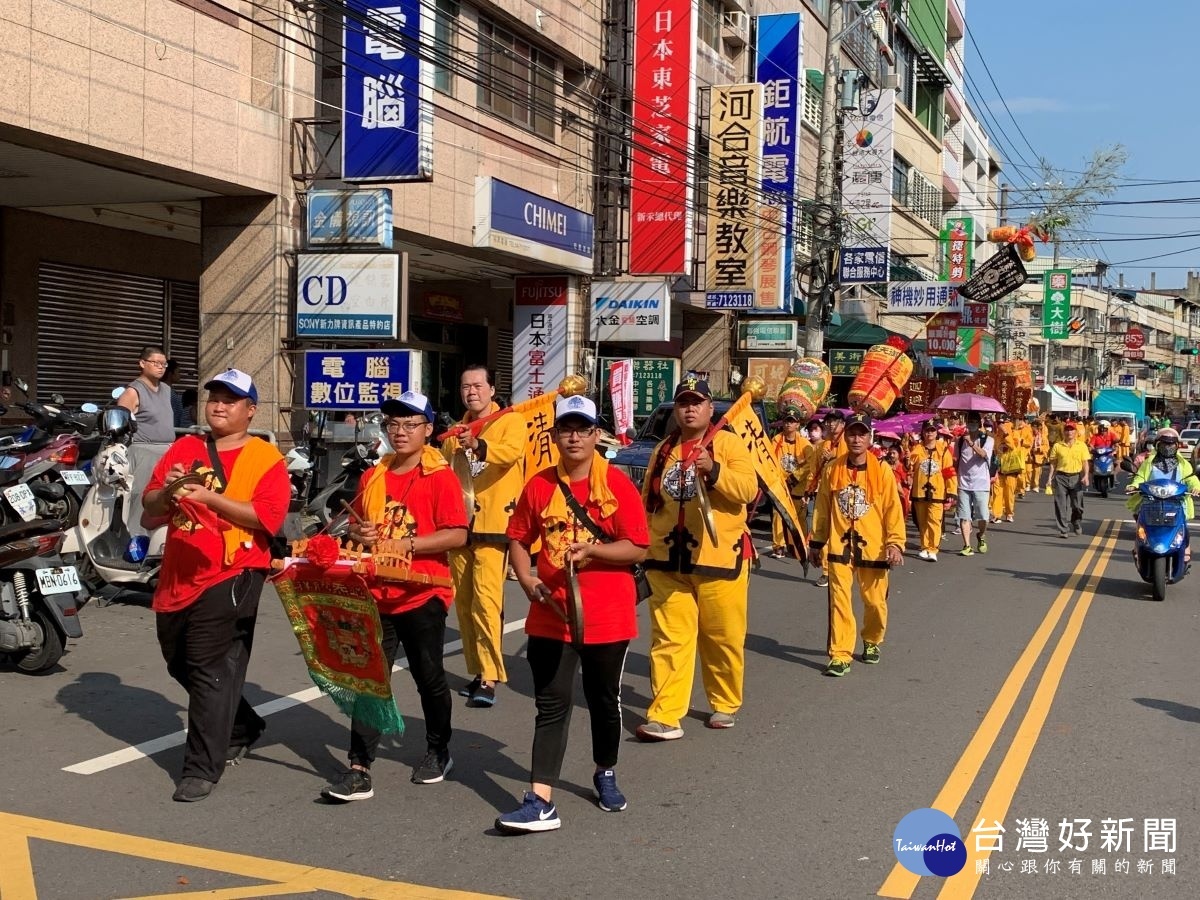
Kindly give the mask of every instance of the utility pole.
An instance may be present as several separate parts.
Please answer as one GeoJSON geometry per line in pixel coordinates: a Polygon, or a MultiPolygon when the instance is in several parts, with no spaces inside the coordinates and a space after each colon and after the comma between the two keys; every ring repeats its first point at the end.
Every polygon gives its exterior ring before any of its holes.
{"type": "Polygon", "coordinates": [[[823,356],[825,335],[824,316],[832,304],[835,291],[838,223],[838,210],[835,202],[835,166],[837,142],[840,138],[838,102],[838,81],[844,13],[842,0],[831,0],[826,23],[828,37],[824,68],[825,74],[822,97],[821,129],[817,162],[816,209],[826,222],[814,236],[819,255],[818,262],[825,270],[817,300],[813,303],[810,274],[810,298],[806,314],[805,356],[819,359],[823,356]]]}

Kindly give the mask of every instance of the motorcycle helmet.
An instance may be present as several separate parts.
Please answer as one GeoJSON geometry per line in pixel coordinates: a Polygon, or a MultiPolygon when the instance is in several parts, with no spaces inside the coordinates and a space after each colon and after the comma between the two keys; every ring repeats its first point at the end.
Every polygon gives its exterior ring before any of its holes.
{"type": "Polygon", "coordinates": [[[1110,428],[1112,424],[1108,421],[1110,420],[1102,419],[1098,422],[1099,427],[1104,428],[1110,428]]]}
{"type": "Polygon", "coordinates": [[[111,406],[102,412],[100,422],[100,431],[111,441],[115,442],[126,443],[137,430],[137,424],[132,414],[127,408],[120,406],[111,406]]]}

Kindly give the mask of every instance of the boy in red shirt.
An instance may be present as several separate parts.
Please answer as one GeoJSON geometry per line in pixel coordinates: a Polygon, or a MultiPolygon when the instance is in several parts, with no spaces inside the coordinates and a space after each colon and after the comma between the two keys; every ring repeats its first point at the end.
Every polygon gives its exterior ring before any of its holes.
{"type": "MultiPolygon", "coordinates": [[[[467,521],[460,485],[442,455],[427,443],[433,432],[434,413],[425,395],[411,391],[381,403],[387,439],[395,450],[362,476],[353,506],[359,519],[351,525],[349,537],[369,548],[381,540],[402,542],[410,555],[412,572],[436,577],[443,585],[368,579],[380,612],[382,644],[389,672],[402,645],[420,697],[426,728],[427,754],[410,776],[413,784],[441,783],[454,765],[449,753],[452,700],[444,669],[443,656],[446,615],[453,599],[447,551],[466,545],[467,521]]],[[[350,769],[339,781],[321,791],[327,799],[345,802],[373,797],[370,769],[382,735],[370,725],[355,718],[351,723],[350,769]]]]}
{"type": "Polygon", "coordinates": [[[238,760],[265,730],[265,723],[242,696],[255,627],[260,594],[270,562],[269,540],[282,527],[290,499],[290,486],[283,457],[273,445],[247,433],[257,406],[258,393],[250,375],[232,368],[206,383],[205,414],[212,436],[187,435],[172,443],[154,468],[143,496],[142,526],[150,529],[168,524],[162,568],[153,601],[158,639],[170,675],[188,691],[188,729],[182,777],[172,799],[184,803],[207,798],[230,760],[238,760]],[[199,476],[182,485],[174,484],[187,475],[199,476]]]}
{"type": "Polygon", "coordinates": [[[595,794],[604,811],[621,811],[628,805],[617,786],[614,772],[621,736],[620,685],[628,644],[637,634],[635,606],[637,595],[631,567],[645,557],[650,538],[639,491],[627,477],[595,452],[599,438],[595,403],[584,396],[570,396],[557,401],[554,436],[561,458],[558,466],[541,470],[527,482],[508,527],[511,560],[520,584],[531,602],[526,624],[529,664],[533,675],[537,713],[533,743],[531,785],[520,808],[495,820],[498,829],[512,833],[554,830],[562,825],[551,799],[552,789],[560,774],[573,704],[573,683],[582,666],[582,682],[591,720],[595,794]],[[574,643],[566,620],[574,614],[566,570],[573,561],[582,612],[582,639],[574,643]],[[536,577],[531,572],[530,546],[541,540],[536,577]]]}

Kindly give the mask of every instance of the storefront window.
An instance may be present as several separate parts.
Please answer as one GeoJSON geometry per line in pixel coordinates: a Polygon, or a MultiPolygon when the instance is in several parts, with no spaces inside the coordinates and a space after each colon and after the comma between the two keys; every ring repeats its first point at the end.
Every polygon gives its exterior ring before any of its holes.
{"type": "Polygon", "coordinates": [[[555,83],[556,65],[554,58],[488,21],[480,19],[480,70],[478,102],[481,107],[549,139],[555,137],[556,89],[555,83]]]}
{"type": "Polygon", "coordinates": [[[701,41],[716,50],[720,51],[721,31],[724,13],[724,5],[722,0],[701,0],[699,10],[698,34],[701,41]]]}
{"type": "Polygon", "coordinates": [[[436,91],[453,96],[454,54],[458,28],[459,4],[454,0],[437,0],[436,7],[432,58],[434,75],[433,85],[436,91]]]}

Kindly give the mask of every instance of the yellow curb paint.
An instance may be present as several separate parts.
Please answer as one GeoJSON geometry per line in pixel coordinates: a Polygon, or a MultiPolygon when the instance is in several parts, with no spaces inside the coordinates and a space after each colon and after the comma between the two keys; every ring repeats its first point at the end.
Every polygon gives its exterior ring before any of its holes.
{"type": "MultiPolygon", "coordinates": [[[[1024,687],[1034,666],[1096,555],[1098,549],[1108,536],[1119,532],[1120,523],[1109,520],[1103,523],[1083,554],[1002,685],[994,700],[931,806],[953,817],[979,773],[1024,687]]],[[[878,892],[878,896],[906,900],[911,897],[921,878],[897,862],[878,892]]]]}
{"type": "MultiPolygon", "coordinates": [[[[1096,567],[1080,595],[1040,680],[1024,717],[977,814],[987,824],[1004,819],[1046,720],[1070,656],[1075,646],[1098,585],[1110,560],[1118,538],[1119,531],[1110,538],[1096,567]]],[[[968,841],[968,857],[964,869],[956,875],[947,879],[938,895],[938,900],[971,900],[982,876],[976,869],[976,860],[990,858],[991,850],[979,852],[972,849],[972,842],[968,841]]]]}
{"type": "Polygon", "coordinates": [[[28,840],[32,838],[261,880],[266,883],[245,896],[322,891],[375,900],[493,900],[495,895],[445,889],[389,880],[183,844],[7,813],[0,812],[0,895],[5,900],[36,900],[37,895],[28,849],[28,840]]]}

